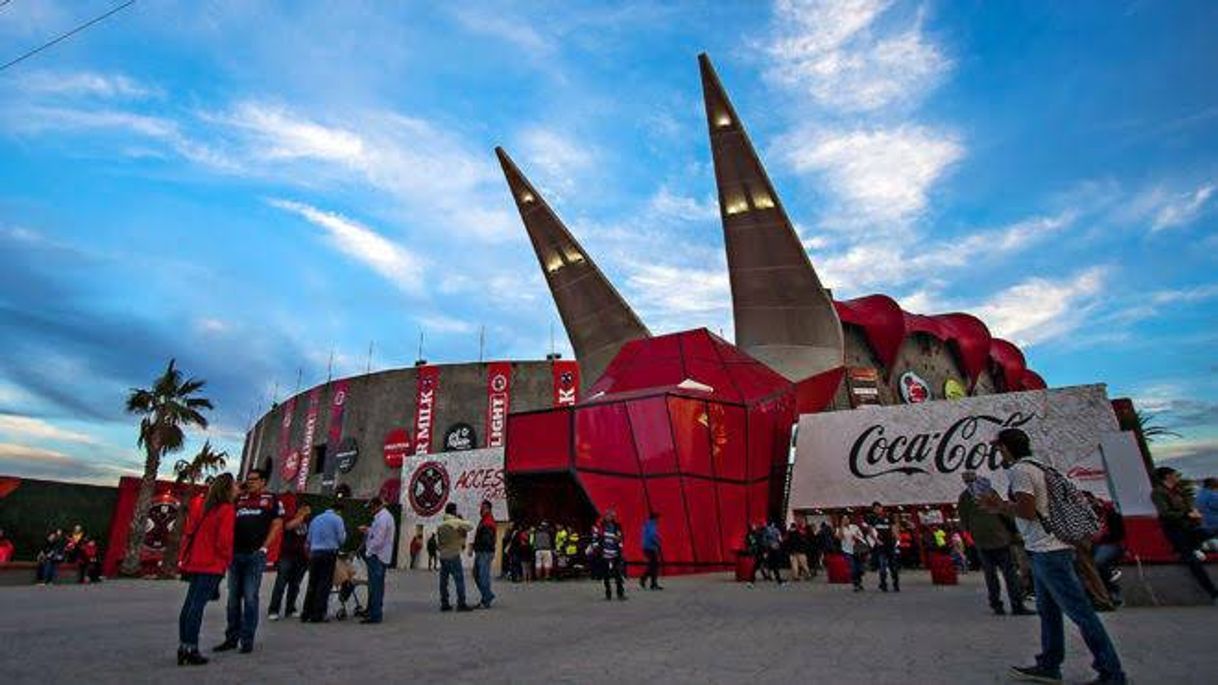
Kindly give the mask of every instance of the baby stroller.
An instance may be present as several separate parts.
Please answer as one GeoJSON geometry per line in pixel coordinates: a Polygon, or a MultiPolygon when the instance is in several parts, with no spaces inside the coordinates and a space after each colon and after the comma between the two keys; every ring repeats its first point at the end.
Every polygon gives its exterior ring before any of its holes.
{"type": "Polygon", "coordinates": [[[337,595],[339,606],[334,618],[339,621],[345,620],[349,615],[360,618],[366,617],[366,610],[365,603],[361,602],[359,592],[362,587],[366,601],[367,589],[367,566],[363,558],[357,554],[349,552],[341,553],[336,563],[333,582],[333,593],[337,595]],[[354,611],[348,615],[347,602],[354,601],[354,611]]]}

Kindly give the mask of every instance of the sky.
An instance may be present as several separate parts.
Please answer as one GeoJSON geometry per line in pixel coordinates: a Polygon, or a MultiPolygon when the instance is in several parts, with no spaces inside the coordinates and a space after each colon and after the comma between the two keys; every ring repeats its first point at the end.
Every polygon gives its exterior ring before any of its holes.
{"type": "MultiPolygon", "coordinates": [[[[244,430],[275,400],[334,376],[411,365],[420,354],[437,363],[476,360],[483,328],[486,358],[534,359],[571,350],[492,152],[502,144],[656,334],[702,326],[731,337],[730,294],[695,56],[709,53],[822,279],[839,300],[882,291],[917,313],[969,310],[1022,349],[1051,386],[1103,382],[1179,434],[1154,443],[1155,456],[1194,474],[1218,474],[1218,95],[1217,4],[1210,2],[1028,2],[843,0],[839,2],[603,3],[260,2],[255,0],[143,1],[0,73],[0,474],[108,483],[141,467],[134,419],[122,412],[126,392],[149,384],[171,358],[214,399],[211,430],[193,434],[184,455],[208,438],[239,461],[244,430]]],[[[0,7],[0,64],[121,3],[117,0],[12,1],[0,7]]]]}

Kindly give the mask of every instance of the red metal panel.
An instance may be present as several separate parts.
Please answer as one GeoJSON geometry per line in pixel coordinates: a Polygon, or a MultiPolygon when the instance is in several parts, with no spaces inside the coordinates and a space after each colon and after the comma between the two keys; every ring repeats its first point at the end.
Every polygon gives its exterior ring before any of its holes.
{"type": "Polygon", "coordinates": [[[748,486],[749,491],[748,504],[748,521],[755,523],[761,523],[767,520],[769,497],[769,481],[762,481],[748,486]]]}
{"type": "Polygon", "coordinates": [[[972,315],[961,313],[951,313],[936,317],[949,335],[950,341],[971,388],[986,367],[993,337],[984,323],[972,315]]]}
{"type": "Polygon", "coordinates": [[[575,431],[575,464],[577,468],[588,468],[634,475],[639,475],[639,465],[636,457],[633,437],[630,431],[625,403],[584,406],[576,409],[575,431]]]}
{"type": "Polygon", "coordinates": [[[999,366],[1002,372],[1005,392],[1022,390],[1023,373],[1026,369],[1026,361],[1021,351],[1014,344],[1002,339],[994,338],[991,344],[990,355],[999,366]]]}
{"type": "Polygon", "coordinates": [[[746,503],[746,486],[727,483],[721,481],[716,483],[718,493],[721,545],[725,552],[730,552],[744,548],[744,537],[747,530],[748,518],[746,503]]]}
{"type": "Polygon", "coordinates": [[[641,468],[644,474],[666,473],[671,474],[677,472],[677,460],[665,397],[657,397],[631,401],[626,404],[641,468]]]}
{"type": "Polygon", "coordinates": [[[712,476],[710,439],[708,430],[709,420],[706,402],[676,397],[668,397],[668,403],[673,431],[675,435],[679,467],[682,473],[712,476]]]}
{"type": "Polygon", "coordinates": [[[864,297],[835,303],[840,318],[845,322],[862,327],[866,338],[881,363],[886,369],[890,370],[906,334],[904,313],[896,302],[886,295],[872,295],[864,297]]]}
{"type": "Polygon", "coordinates": [[[713,396],[725,398],[734,401],[744,401],[733,379],[726,370],[724,366],[716,361],[708,361],[700,359],[690,359],[685,362],[686,377],[704,385],[713,388],[713,396]]]}
{"type": "Polygon", "coordinates": [[[685,361],[696,360],[715,363],[720,361],[713,341],[707,329],[698,329],[679,334],[683,357],[685,361]]]}
{"type": "Polygon", "coordinates": [[[625,555],[628,561],[642,561],[641,544],[641,533],[643,525],[649,512],[642,485],[643,479],[582,472],[578,472],[578,477],[598,513],[603,514],[610,509],[615,509],[625,537],[625,555]]]}
{"type": "MultiPolygon", "coordinates": [[[[668,563],[677,562],[689,563],[696,560],[693,555],[689,524],[680,477],[665,477],[645,479],[648,502],[651,510],[659,513],[659,531],[661,536],[664,561],[668,563]]],[[[642,525],[636,529],[627,529],[627,535],[642,536],[642,525]]]]}
{"type": "Polygon", "coordinates": [[[751,481],[769,476],[775,447],[775,432],[773,414],[778,410],[772,405],[753,407],[747,414],[748,430],[748,453],[746,478],[751,481]]]}
{"type": "Polygon", "coordinates": [[[716,498],[715,483],[709,480],[683,478],[683,486],[692,536],[692,543],[694,560],[702,563],[727,561],[729,556],[725,555],[721,547],[720,535],[719,514],[716,498]]]}
{"type": "Polygon", "coordinates": [[[508,471],[514,473],[563,469],[570,468],[571,425],[572,409],[559,409],[552,411],[511,415],[509,419],[509,434],[513,437],[508,440],[505,452],[505,463],[508,471]]]}
{"type": "Polygon", "coordinates": [[[747,445],[746,438],[746,417],[744,408],[711,401],[708,405],[711,432],[712,467],[717,478],[744,480],[746,476],[747,445]]]}

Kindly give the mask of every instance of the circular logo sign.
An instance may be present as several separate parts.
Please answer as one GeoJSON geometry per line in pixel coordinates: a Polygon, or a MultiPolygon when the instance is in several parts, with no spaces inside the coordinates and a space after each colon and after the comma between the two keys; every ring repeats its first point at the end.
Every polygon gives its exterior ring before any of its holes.
{"type": "Polygon", "coordinates": [[[491,389],[495,392],[503,392],[507,389],[508,383],[507,377],[503,374],[497,374],[491,378],[491,389]]]}
{"type": "Polygon", "coordinates": [[[296,450],[289,450],[284,455],[280,473],[284,481],[290,481],[295,478],[298,472],[300,464],[300,453],[296,450]]]}
{"type": "Polygon", "coordinates": [[[466,423],[457,423],[452,426],[446,431],[444,443],[444,451],[462,451],[474,449],[476,442],[476,435],[473,427],[466,423]]]}
{"type": "Polygon", "coordinates": [[[336,466],[339,471],[343,473],[348,473],[354,466],[358,457],[358,446],[354,437],[349,436],[341,441],[334,456],[336,460],[336,466]]]}
{"type": "Polygon", "coordinates": [[[926,382],[914,372],[910,371],[903,374],[899,380],[899,389],[901,396],[905,403],[913,404],[925,402],[931,399],[930,389],[926,382]]]}
{"type": "Polygon", "coordinates": [[[178,499],[167,493],[155,497],[149,509],[147,518],[145,522],[145,532],[143,540],[144,547],[154,551],[162,551],[165,547],[171,531],[176,523],[177,512],[180,505],[178,499]]]}
{"type": "Polygon", "coordinates": [[[408,455],[411,449],[411,442],[409,434],[405,428],[395,428],[386,435],[383,446],[383,455],[386,466],[393,469],[401,468],[403,459],[408,455]]]}
{"type": "Polygon", "coordinates": [[[423,464],[416,469],[410,480],[408,494],[410,505],[419,516],[424,517],[433,516],[441,511],[449,499],[450,483],[449,475],[445,467],[440,462],[432,461],[423,464]]]}
{"type": "Polygon", "coordinates": [[[949,400],[961,399],[967,396],[967,392],[963,384],[955,378],[949,378],[944,385],[944,397],[949,400]]]}

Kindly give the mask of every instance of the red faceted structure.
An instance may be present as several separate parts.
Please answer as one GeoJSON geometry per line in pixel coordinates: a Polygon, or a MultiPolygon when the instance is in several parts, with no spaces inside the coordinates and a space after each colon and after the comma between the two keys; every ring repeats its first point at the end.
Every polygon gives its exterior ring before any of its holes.
{"type": "MultiPolygon", "coordinates": [[[[571,523],[586,528],[609,509],[615,510],[626,534],[625,555],[629,562],[642,561],[641,532],[649,511],[658,512],[666,572],[691,572],[731,568],[748,525],[778,516],[787,466],[792,425],[796,419],[797,386],[704,328],[627,343],[577,405],[510,415],[506,451],[506,475],[513,520],[536,524],[543,520],[571,523]]],[[[814,378],[802,385],[800,404],[819,409],[829,402],[841,376],[836,371],[831,379],[814,378]]]]}

